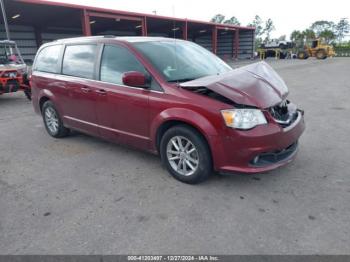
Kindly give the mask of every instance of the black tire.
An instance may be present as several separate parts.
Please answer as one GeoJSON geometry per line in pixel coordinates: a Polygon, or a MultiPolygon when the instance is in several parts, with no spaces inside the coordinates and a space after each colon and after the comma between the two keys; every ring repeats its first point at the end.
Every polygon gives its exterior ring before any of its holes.
{"type": "MultiPolygon", "coordinates": [[[[205,180],[209,177],[212,172],[212,162],[211,153],[207,142],[200,133],[193,128],[185,125],[177,125],[167,130],[164,134],[161,140],[160,147],[160,153],[162,162],[172,176],[178,180],[185,183],[192,184],[196,184],[201,182],[205,180]],[[186,142],[186,138],[194,146],[191,148],[195,148],[195,156],[191,155],[193,153],[190,153],[190,158],[196,158],[197,162],[195,170],[191,170],[192,174],[186,176],[175,170],[170,162],[167,151],[169,145],[172,146],[171,141],[172,139],[176,139],[178,137],[182,137],[186,142]]],[[[185,158],[182,163],[185,162],[190,162],[185,158]]],[[[186,169],[186,165],[190,167],[189,165],[185,164],[185,169],[186,169]]],[[[184,168],[183,164],[181,168],[184,168]]],[[[180,158],[178,161],[181,162],[180,158]]],[[[191,162],[192,164],[195,162],[191,162]]]]}
{"type": "Polygon", "coordinates": [[[319,59],[326,59],[327,57],[326,51],[323,49],[321,49],[317,51],[316,54],[316,58],[319,59]]]}
{"type": "Polygon", "coordinates": [[[299,51],[297,55],[298,59],[307,59],[308,57],[307,53],[304,51],[299,51]]]}
{"type": "Polygon", "coordinates": [[[30,89],[26,89],[25,91],[24,89],[24,93],[27,99],[30,101],[32,100],[31,95],[31,90],[30,89]]]}
{"type": "Polygon", "coordinates": [[[69,134],[70,130],[68,128],[64,127],[63,123],[53,103],[49,100],[43,104],[42,109],[42,115],[45,127],[49,135],[55,138],[60,138],[65,137],[69,134]],[[57,128],[54,129],[49,126],[49,113],[54,114],[56,118],[57,122],[57,128]]]}

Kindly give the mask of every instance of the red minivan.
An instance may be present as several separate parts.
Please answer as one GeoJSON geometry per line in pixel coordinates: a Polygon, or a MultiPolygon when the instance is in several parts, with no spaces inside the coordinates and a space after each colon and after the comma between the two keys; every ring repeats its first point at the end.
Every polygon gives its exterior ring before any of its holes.
{"type": "Polygon", "coordinates": [[[197,183],[207,178],[214,170],[221,173],[256,173],[271,170],[291,162],[296,155],[299,138],[305,129],[303,112],[287,99],[288,89],[285,83],[269,65],[263,62],[253,64],[237,69],[233,69],[209,51],[192,42],[174,39],[151,37],[121,37],[99,36],[59,40],[42,46],[36,55],[31,78],[33,104],[36,112],[42,115],[47,132],[55,138],[66,137],[71,129],[119,143],[128,145],[160,155],[163,163],[172,176],[184,183],[197,183]]]}

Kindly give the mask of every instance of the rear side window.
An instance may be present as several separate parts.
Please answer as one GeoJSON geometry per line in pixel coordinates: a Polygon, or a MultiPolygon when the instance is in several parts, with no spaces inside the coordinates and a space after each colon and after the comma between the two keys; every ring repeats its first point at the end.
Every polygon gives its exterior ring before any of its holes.
{"type": "Polygon", "coordinates": [[[130,51],[123,47],[119,46],[105,46],[103,52],[101,64],[100,76],[100,80],[105,82],[117,84],[123,84],[122,77],[123,73],[130,71],[137,71],[142,73],[147,74],[147,72],[143,66],[130,51]]]}
{"type": "Polygon", "coordinates": [[[80,77],[84,78],[93,79],[94,73],[94,65],[97,46],[95,45],[73,45],[71,46],[66,46],[63,62],[62,69],[62,73],[65,75],[80,77]]]}
{"type": "Polygon", "coordinates": [[[37,71],[52,73],[59,73],[59,59],[61,51],[62,45],[52,45],[54,46],[49,46],[42,49],[38,55],[36,60],[36,64],[35,65],[34,70],[37,71]]]}

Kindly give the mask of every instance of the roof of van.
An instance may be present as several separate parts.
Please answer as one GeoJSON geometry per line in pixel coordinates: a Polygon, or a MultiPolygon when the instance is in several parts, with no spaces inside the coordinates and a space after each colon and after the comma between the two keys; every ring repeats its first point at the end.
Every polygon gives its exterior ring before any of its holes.
{"type": "Polygon", "coordinates": [[[55,42],[60,42],[64,43],[76,41],[87,41],[91,40],[110,39],[114,39],[119,41],[132,42],[143,42],[162,41],[183,41],[185,40],[171,38],[161,37],[152,37],[132,36],[128,36],[118,37],[110,35],[107,35],[103,36],[90,36],[82,37],[68,38],[56,40],[55,42]]]}

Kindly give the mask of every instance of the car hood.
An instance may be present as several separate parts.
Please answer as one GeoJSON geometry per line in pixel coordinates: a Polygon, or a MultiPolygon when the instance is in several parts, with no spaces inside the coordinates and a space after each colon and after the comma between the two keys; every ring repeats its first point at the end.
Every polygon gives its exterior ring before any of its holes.
{"type": "Polygon", "coordinates": [[[223,74],[199,78],[191,81],[185,82],[180,85],[185,88],[191,88],[204,87],[225,97],[233,101],[234,103],[262,108],[267,108],[280,103],[288,96],[288,89],[285,83],[277,73],[265,62],[260,62],[252,64],[236,69],[232,70],[223,74]]]}

